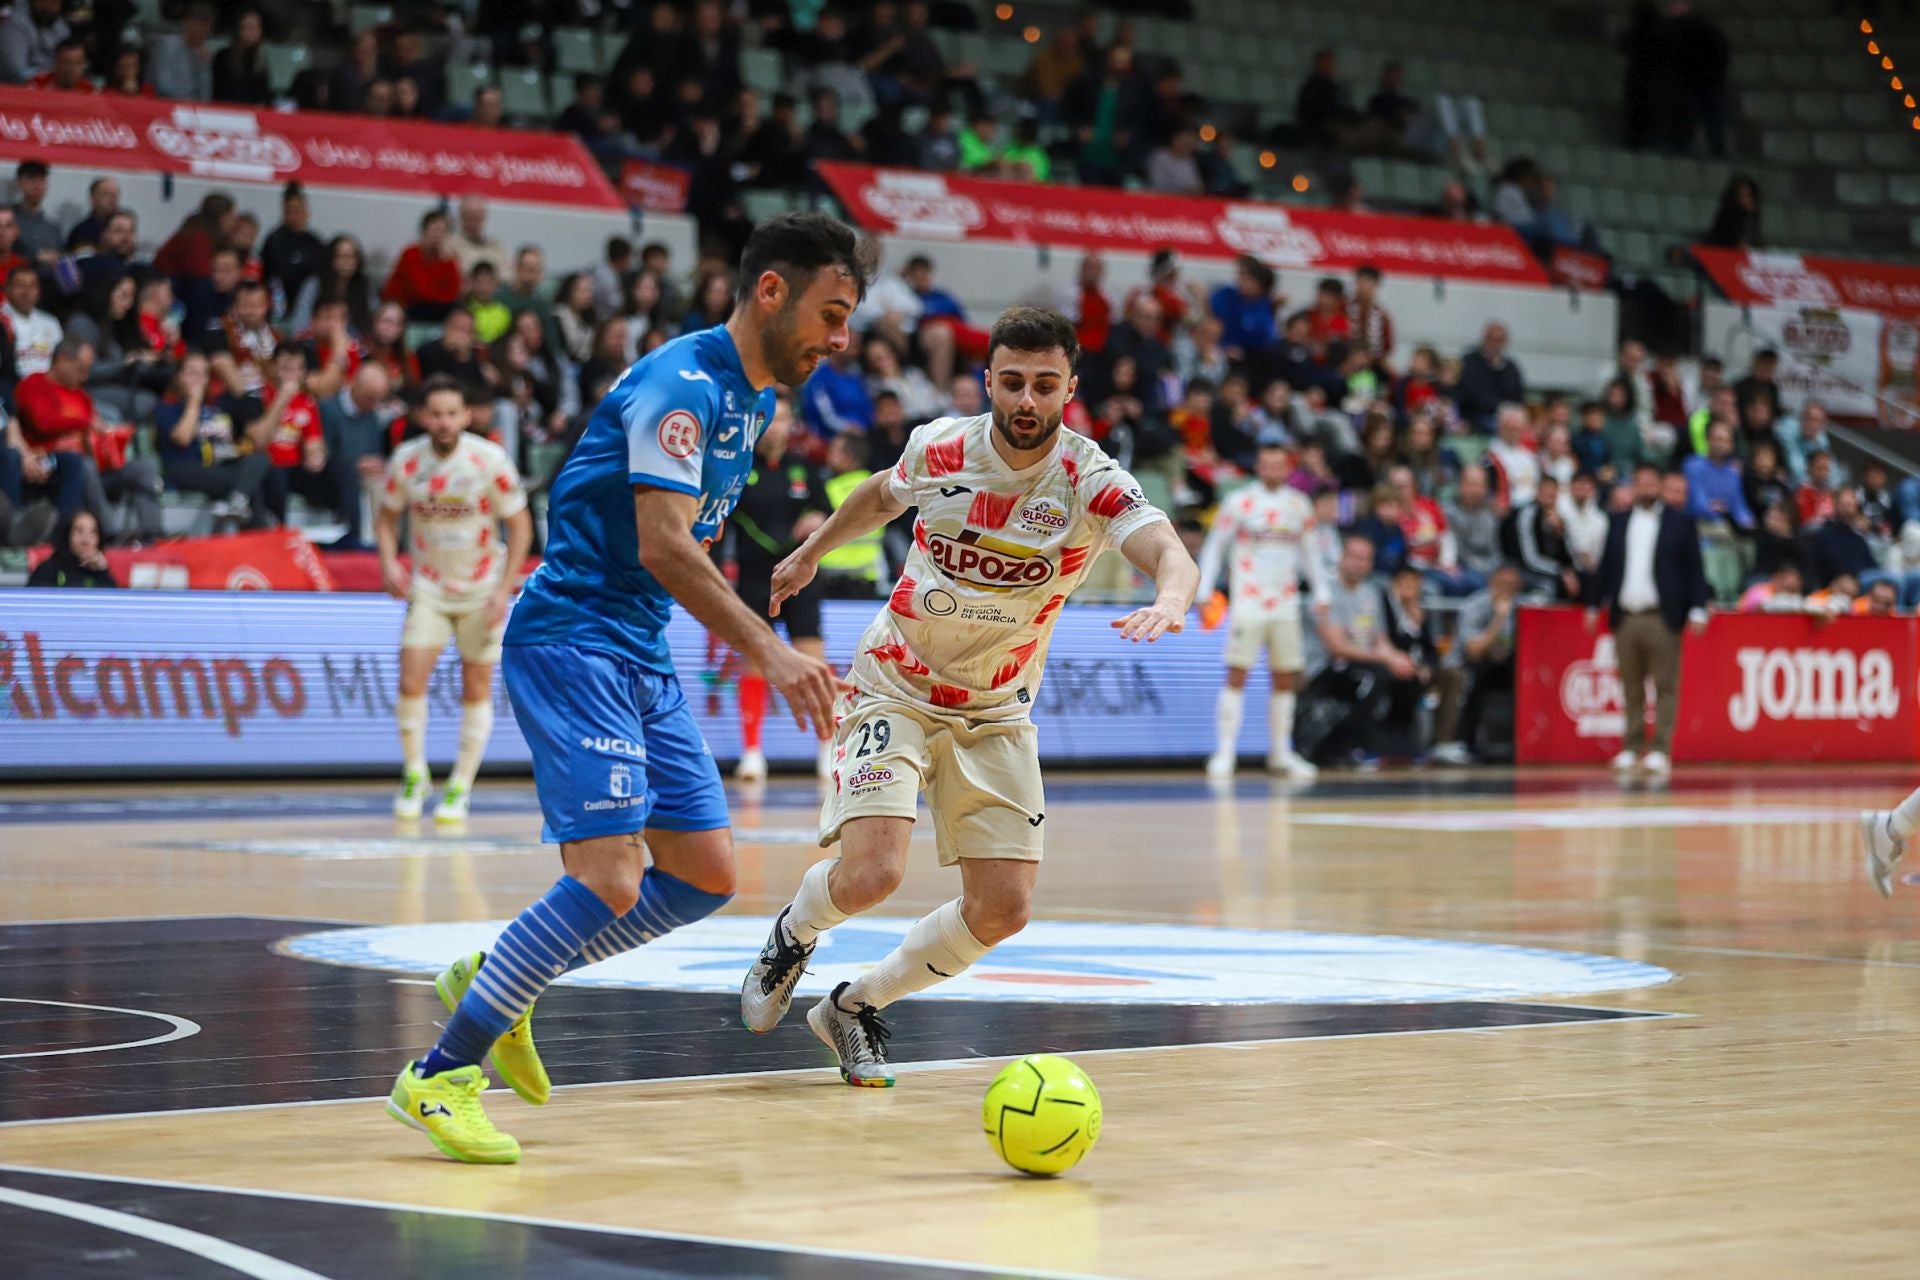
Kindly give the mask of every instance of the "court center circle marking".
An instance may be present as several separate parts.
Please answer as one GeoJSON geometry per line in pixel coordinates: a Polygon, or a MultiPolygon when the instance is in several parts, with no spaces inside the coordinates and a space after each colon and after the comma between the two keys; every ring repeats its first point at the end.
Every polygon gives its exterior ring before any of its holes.
{"type": "MultiPolygon", "coordinates": [[[[1612,956],[1478,942],[1407,937],[1207,928],[1184,925],[1043,920],[1034,922],[965,973],[922,994],[933,998],[1064,1003],[1191,1004],[1375,1004],[1581,996],[1661,985],[1675,976],[1667,969],[1612,956]]],[[[734,991],[766,940],[771,919],[720,915],[561,978],[567,984],[591,987],[709,992],[734,991]]],[[[291,937],[276,947],[281,953],[320,962],[422,976],[438,974],[451,957],[492,947],[506,921],[398,925],[332,930],[291,937]]],[[[821,995],[869,970],[899,942],[914,920],[861,916],[824,934],[798,990],[821,995]]]]}
{"type": "Polygon", "coordinates": [[[175,1015],[153,1011],[40,999],[0,997],[0,1003],[15,1003],[104,1012],[152,1019],[170,1024],[169,1032],[141,1040],[94,1046],[85,1046],[15,1053],[0,1053],[0,1060],[10,1060],[95,1053],[138,1048],[180,1040],[199,1034],[202,1028],[197,1022],[175,1015]]]}

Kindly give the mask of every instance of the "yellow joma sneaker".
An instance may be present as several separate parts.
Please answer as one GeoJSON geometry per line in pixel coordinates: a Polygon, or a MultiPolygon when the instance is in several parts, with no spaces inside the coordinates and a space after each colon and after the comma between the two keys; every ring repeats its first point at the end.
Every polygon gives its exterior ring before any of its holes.
{"type": "MultiPolygon", "coordinates": [[[[492,1064],[503,1082],[531,1105],[544,1105],[550,1098],[551,1084],[534,1042],[530,1022],[533,1009],[531,1006],[491,1047],[492,1064]]],[[[476,952],[456,960],[436,978],[434,986],[441,1001],[450,1013],[456,1008],[473,981],[485,959],[485,952],[476,952]]]]}
{"type": "Polygon", "coordinates": [[[387,1111],[394,1118],[425,1133],[441,1152],[454,1160],[472,1163],[499,1164],[519,1162],[521,1151],[516,1139],[497,1130],[484,1112],[480,1098],[489,1083],[475,1064],[427,1077],[419,1076],[416,1063],[409,1062],[399,1075],[388,1100],[387,1111]]]}

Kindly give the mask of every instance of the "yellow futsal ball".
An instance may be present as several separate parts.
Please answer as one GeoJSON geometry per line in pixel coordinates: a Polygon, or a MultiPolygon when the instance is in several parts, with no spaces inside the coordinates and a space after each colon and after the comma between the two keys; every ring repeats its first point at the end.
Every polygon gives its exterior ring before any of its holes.
{"type": "Polygon", "coordinates": [[[1012,1062],[999,1073],[987,1089],[983,1105],[983,1124],[988,1144],[1014,1169],[1036,1176],[1054,1176],[1076,1165],[1093,1146],[1101,1130],[1102,1104],[1093,1082],[1078,1066],[1063,1057],[1037,1053],[1012,1062]]]}

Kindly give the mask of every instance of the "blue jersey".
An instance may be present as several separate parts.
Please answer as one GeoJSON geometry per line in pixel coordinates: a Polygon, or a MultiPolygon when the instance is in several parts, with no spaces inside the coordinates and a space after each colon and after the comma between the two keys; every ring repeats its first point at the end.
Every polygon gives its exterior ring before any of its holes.
{"type": "Polygon", "coordinates": [[[774,390],[756,391],[748,382],[730,331],[721,325],[673,340],[631,366],[596,408],[585,431],[553,485],[548,508],[548,540],[544,558],[512,612],[505,642],[509,645],[574,645],[624,656],[650,671],[671,675],[673,668],[664,633],[673,604],[669,592],[640,565],[632,486],[644,485],[698,497],[693,538],[710,544],[737,501],[752,466],[755,442],[775,410],[774,390]]]}

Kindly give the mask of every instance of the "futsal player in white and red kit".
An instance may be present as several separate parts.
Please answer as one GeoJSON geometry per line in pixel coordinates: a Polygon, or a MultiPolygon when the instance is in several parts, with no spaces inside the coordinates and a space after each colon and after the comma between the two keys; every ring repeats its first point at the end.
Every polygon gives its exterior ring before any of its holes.
{"type": "Polygon", "coordinates": [[[773,574],[772,610],[807,585],[825,554],[917,506],[914,543],[888,604],[862,637],[836,717],[834,787],[822,810],[820,844],[841,843],[840,857],[813,864],[742,985],[742,1017],[749,1030],[765,1033],[777,1025],[821,933],[883,901],[902,883],[919,792],[927,793],[940,864],[960,867],[962,895],[917,922],[897,948],[855,981],[841,984],[808,1014],[809,1026],[837,1055],[848,1084],[890,1086],[882,1008],[962,972],[1025,925],[1041,853],[1045,804],[1032,710],[1060,608],[1104,548],[1112,544],[1157,585],[1156,600],[1113,623],[1124,639],[1149,641],[1182,628],[1198,573],[1167,518],[1093,441],[1059,427],[1076,384],[1077,341],[1072,323],[1051,310],[1016,306],[994,324],[988,347],[989,414],[936,420],[913,432],[898,466],[865,481],[773,574]]]}
{"type": "Polygon", "coordinates": [[[532,527],[521,479],[505,449],[468,431],[472,416],[461,386],[442,374],[428,380],[416,418],[427,433],[398,447],[390,461],[375,529],[387,592],[409,602],[401,640],[401,679],[396,714],[403,753],[403,779],[393,810],[401,820],[419,819],[431,784],[426,753],[428,684],[449,639],[455,641],[462,661],[462,718],[457,756],[434,815],[437,822],[460,822],[467,816],[470,792],[493,726],[492,683],[510,603],[531,544],[532,527]],[[399,561],[399,520],[404,512],[409,522],[411,571],[399,561]]]}
{"type": "Polygon", "coordinates": [[[1303,781],[1317,776],[1317,769],[1293,750],[1292,737],[1297,682],[1305,660],[1305,621],[1300,590],[1303,575],[1310,584],[1313,607],[1324,607],[1331,596],[1325,566],[1310,550],[1316,522],[1311,500],[1287,483],[1292,459],[1284,441],[1268,437],[1261,440],[1256,458],[1256,482],[1228,496],[1221,504],[1202,550],[1200,598],[1209,600],[1224,568],[1229,572],[1228,633],[1225,649],[1226,678],[1216,703],[1216,749],[1205,766],[1209,778],[1230,778],[1237,764],[1237,740],[1244,712],[1244,690],[1252,665],[1265,648],[1271,675],[1269,769],[1303,781]]]}

